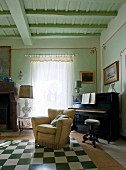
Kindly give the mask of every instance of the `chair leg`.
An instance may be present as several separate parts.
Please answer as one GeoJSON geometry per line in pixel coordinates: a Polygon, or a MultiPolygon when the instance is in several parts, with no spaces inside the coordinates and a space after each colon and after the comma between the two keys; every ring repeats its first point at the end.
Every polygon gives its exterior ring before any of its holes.
{"type": "Polygon", "coordinates": [[[92,141],[92,143],[95,149],[96,147],[96,142],[100,142],[98,140],[98,138],[95,134],[94,128],[92,125],[89,130],[89,133],[85,134],[83,137],[83,141],[81,142],[85,143],[86,140],[88,140],[92,141]]]}
{"type": "Polygon", "coordinates": [[[35,148],[38,148],[39,146],[39,145],[35,140],[35,148]]]}
{"type": "Polygon", "coordinates": [[[83,141],[81,142],[85,143],[86,140],[88,140],[89,133],[85,134],[83,137],[83,141]]]}

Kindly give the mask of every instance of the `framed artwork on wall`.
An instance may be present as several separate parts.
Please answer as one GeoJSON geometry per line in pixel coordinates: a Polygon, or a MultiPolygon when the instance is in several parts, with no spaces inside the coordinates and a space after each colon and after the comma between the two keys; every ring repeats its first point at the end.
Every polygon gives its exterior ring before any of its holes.
{"type": "Polygon", "coordinates": [[[118,65],[118,61],[117,61],[113,63],[112,64],[105,68],[104,68],[103,72],[104,76],[104,85],[106,85],[112,83],[119,80],[117,79],[119,78],[118,75],[118,68],[119,70],[118,65]]]}
{"type": "Polygon", "coordinates": [[[0,81],[3,81],[5,79],[3,78],[10,77],[11,62],[11,47],[9,46],[0,46],[0,81]]]}
{"type": "Polygon", "coordinates": [[[90,71],[80,71],[80,79],[82,83],[87,84],[94,83],[94,72],[90,71]]]}

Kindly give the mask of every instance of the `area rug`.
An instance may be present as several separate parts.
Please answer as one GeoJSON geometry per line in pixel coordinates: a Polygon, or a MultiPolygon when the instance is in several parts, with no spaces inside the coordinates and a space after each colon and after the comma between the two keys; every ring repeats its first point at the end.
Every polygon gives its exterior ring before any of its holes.
{"type": "Polygon", "coordinates": [[[35,148],[35,145],[34,140],[4,140],[0,140],[0,169],[3,170],[83,170],[81,169],[88,170],[97,170],[97,168],[94,163],[93,163],[89,157],[78,143],[74,138],[70,138],[70,144],[66,145],[63,149],[57,150],[52,149],[45,147],[41,147],[35,148]]]}

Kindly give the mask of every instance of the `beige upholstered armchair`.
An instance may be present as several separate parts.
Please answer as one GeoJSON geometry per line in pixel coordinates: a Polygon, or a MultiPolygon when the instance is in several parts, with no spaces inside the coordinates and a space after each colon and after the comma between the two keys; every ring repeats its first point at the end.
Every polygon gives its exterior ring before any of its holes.
{"type": "Polygon", "coordinates": [[[58,149],[62,148],[65,144],[69,143],[70,139],[69,137],[71,130],[71,125],[72,127],[75,111],[76,110],[72,109],[62,110],[48,109],[48,117],[34,117],[30,120],[32,120],[32,125],[35,138],[35,143],[36,145],[40,145],[56,149],[58,149]]]}

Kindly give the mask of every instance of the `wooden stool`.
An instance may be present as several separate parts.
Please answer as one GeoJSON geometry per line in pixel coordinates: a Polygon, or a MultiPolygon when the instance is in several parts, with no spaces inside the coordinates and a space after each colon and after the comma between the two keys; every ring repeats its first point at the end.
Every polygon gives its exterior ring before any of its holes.
{"type": "Polygon", "coordinates": [[[92,143],[95,149],[96,145],[95,147],[95,142],[99,142],[98,139],[98,138],[95,134],[95,130],[94,126],[99,126],[100,125],[100,121],[95,119],[86,119],[84,123],[86,124],[84,125],[88,125],[90,128],[89,127],[89,132],[83,136],[83,141],[81,142],[85,143],[86,140],[88,140],[92,141],[92,143]]]}

